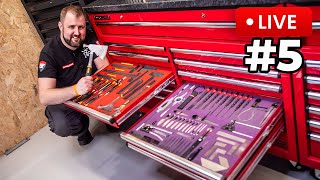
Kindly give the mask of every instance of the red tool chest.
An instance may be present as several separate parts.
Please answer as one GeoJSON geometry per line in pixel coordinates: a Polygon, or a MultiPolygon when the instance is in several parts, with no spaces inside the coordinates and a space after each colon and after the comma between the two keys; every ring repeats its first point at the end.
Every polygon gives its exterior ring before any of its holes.
{"type": "Polygon", "coordinates": [[[320,20],[320,16],[319,12],[320,6],[306,6],[312,9],[313,15],[313,31],[312,36],[303,39],[304,45],[301,52],[303,53],[304,57],[304,65],[302,69],[294,74],[293,76],[295,111],[296,111],[297,133],[299,148],[298,150],[299,154],[299,159],[302,164],[315,169],[317,178],[320,178],[320,131],[320,80],[320,71],[319,36],[319,26],[318,21],[320,20]]]}
{"type": "MultiPolygon", "coordinates": [[[[127,141],[129,147],[143,154],[193,178],[216,179],[243,179],[248,176],[257,163],[267,151],[280,157],[307,165],[319,169],[318,159],[320,155],[317,150],[320,145],[319,120],[320,114],[319,91],[317,75],[317,42],[310,38],[303,39],[309,46],[304,46],[302,51],[306,60],[306,68],[292,75],[272,70],[268,73],[248,73],[247,67],[243,66],[244,45],[251,42],[252,37],[239,37],[235,30],[235,8],[218,9],[212,8],[198,9],[196,10],[162,10],[131,12],[126,11],[114,12],[89,10],[89,16],[100,42],[109,46],[107,56],[112,64],[126,63],[152,66],[170,73],[160,82],[142,96],[136,98],[135,103],[127,109],[128,113],[119,115],[121,120],[115,122],[118,127],[136,110],[143,111],[147,114],[127,131],[121,134],[121,138],[127,141]],[[242,113],[246,115],[241,119],[242,113]]],[[[93,115],[93,108],[88,107],[84,112],[93,115]]],[[[114,125],[104,116],[99,116],[101,120],[114,125]]]]}

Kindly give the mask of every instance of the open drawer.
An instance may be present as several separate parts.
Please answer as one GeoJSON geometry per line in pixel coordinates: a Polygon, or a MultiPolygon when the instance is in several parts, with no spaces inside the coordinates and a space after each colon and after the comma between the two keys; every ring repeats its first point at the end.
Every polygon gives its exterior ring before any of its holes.
{"type": "Polygon", "coordinates": [[[84,95],[76,97],[65,103],[66,105],[79,111],[92,116],[108,124],[118,127],[129,117],[174,80],[171,72],[170,71],[147,65],[119,62],[111,64],[91,77],[94,79],[94,84],[92,90],[88,93],[84,95]]]}
{"type": "Polygon", "coordinates": [[[283,128],[283,121],[279,119],[283,118],[283,106],[282,102],[278,100],[254,96],[233,91],[190,83],[185,83],[177,89],[165,100],[159,106],[154,108],[148,115],[133,126],[126,132],[121,134],[121,138],[128,142],[129,147],[191,177],[197,179],[234,179],[238,176],[248,176],[240,171],[246,169],[250,166],[256,165],[256,161],[264,154],[270,145],[277,137],[279,133],[283,128]]]}

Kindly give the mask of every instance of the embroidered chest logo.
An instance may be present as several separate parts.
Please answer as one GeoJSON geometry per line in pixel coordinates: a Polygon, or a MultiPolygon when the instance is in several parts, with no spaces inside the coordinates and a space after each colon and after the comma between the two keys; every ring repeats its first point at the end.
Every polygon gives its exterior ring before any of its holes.
{"type": "Polygon", "coordinates": [[[63,66],[62,65],[62,69],[65,69],[74,65],[74,62],[71,63],[63,66]]]}
{"type": "Polygon", "coordinates": [[[81,51],[85,57],[86,58],[90,56],[90,52],[91,52],[88,47],[84,47],[82,51],[81,51]]]}
{"type": "Polygon", "coordinates": [[[46,64],[47,63],[43,60],[41,60],[39,63],[39,69],[41,73],[45,68],[46,64]]]}

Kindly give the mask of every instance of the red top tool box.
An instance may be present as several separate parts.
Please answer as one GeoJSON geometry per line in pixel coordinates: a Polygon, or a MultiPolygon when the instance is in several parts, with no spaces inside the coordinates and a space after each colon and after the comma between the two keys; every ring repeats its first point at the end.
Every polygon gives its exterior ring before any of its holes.
{"type": "MultiPolygon", "coordinates": [[[[311,72],[316,72],[316,60],[306,63],[310,74],[304,79],[301,72],[297,72],[298,80],[293,81],[293,75],[272,70],[268,73],[248,73],[248,67],[243,66],[244,47],[251,42],[252,37],[239,37],[235,30],[235,12],[237,7],[258,5],[254,1],[242,2],[236,6],[228,1],[189,1],[129,2],[123,3],[99,0],[88,5],[85,9],[101,43],[109,46],[107,56],[112,65],[94,76],[95,84],[91,97],[78,97],[67,104],[114,126],[119,126],[132,114],[138,110],[147,113],[144,117],[133,125],[128,131],[121,134],[121,138],[127,141],[129,147],[176,170],[196,179],[245,179],[267,151],[286,159],[298,162],[298,149],[303,149],[319,159],[319,154],[317,150],[308,151],[310,146],[306,143],[297,148],[297,139],[307,142],[305,112],[316,112],[314,116],[310,116],[309,124],[317,124],[318,114],[317,91],[316,84],[308,82],[319,82],[311,72]],[[303,104],[296,111],[301,117],[302,137],[297,138],[294,100],[298,102],[304,102],[303,81],[310,85],[308,97],[310,106],[303,104]],[[297,91],[293,92],[293,84],[297,91]],[[311,62],[312,68],[308,67],[311,62]]],[[[319,138],[318,130],[311,130],[311,148],[320,147],[315,138],[319,138]]],[[[287,1],[269,1],[259,6],[287,6],[287,1]]],[[[306,38],[304,42],[317,43],[317,42],[306,38]]],[[[309,59],[314,60],[316,56],[309,59]]]]}

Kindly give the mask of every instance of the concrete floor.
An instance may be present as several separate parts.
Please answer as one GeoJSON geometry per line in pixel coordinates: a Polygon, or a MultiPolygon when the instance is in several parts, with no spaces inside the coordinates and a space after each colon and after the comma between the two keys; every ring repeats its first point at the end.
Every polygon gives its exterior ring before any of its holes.
{"type": "MultiPolygon", "coordinates": [[[[82,147],[79,146],[75,137],[62,138],[57,136],[50,131],[48,125],[30,137],[29,141],[11,153],[0,157],[0,180],[55,180],[59,179],[68,180],[96,180],[117,179],[121,180],[134,179],[162,180],[163,179],[188,179],[187,177],[167,167],[132,150],[127,147],[125,142],[119,136],[120,132],[111,133],[107,131],[104,125],[100,122],[91,119],[90,129],[95,138],[89,145],[82,147]]],[[[280,170],[277,171],[259,164],[249,178],[251,180],[266,180],[272,179],[277,180],[310,179],[314,179],[306,172],[291,172],[288,168],[289,166],[278,163],[270,163],[276,165],[281,165],[280,170]]],[[[264,158],[266,165],[268,161],[264,158]]],[[[287,162],[279,158],[280,161],[287,162]]]]}

